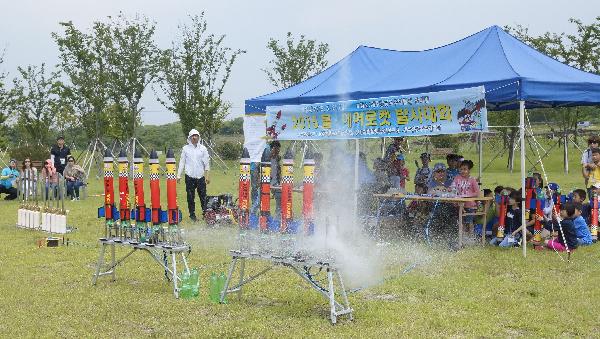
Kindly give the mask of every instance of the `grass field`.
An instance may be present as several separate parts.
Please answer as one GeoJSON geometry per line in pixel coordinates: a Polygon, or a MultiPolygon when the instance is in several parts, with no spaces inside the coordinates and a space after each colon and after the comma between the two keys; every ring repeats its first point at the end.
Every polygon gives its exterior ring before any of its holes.
{"type": "MultiPolygon", "coordinates": [[[[528,251],[527,259],[522,257],[521,250],[474,246],[457,252],[427,247],[419,243],[398,242],[385,247],[387,262],[384,283],[349,295],[355,317],[353,323],[342,319],[333,327],[327,319],[327,302],[290,271],[279,269],[249,285],[240,300],[232,297],[227,305],[212,304],[208,299],[207,286],[209,273],[225,271],[229,260],[228,251],[234,240],[235,229],[231,227],[208,228],[201,223],[191,224],[187,218],[183,224],[193,249],[189,259],[192,267],[201,267],[201,295],[195,300],[176,300],[159,267],[147,256],[137,253],[118,268],[116,282],[101,277],[96,287],[90,285],[98,253],[97,238],[103,234],[103,223],[96,218],[96,208],[102,204],[100,180],[92,179],[87,200],[68,202],[69,221],[78,231],[68,235],[72,245],[55,248],[37,248],[35,240],[45,237],[44,233],[15,228],[17,202],[0,201],[2,244],[0,249],[0,337],[308,337],[558,337],[597,337],[600,329],[600,315],[598,308],[600,297],[600,245],[577,249],[570,263],[551,251],[528,251]],[[411,263],[417,263],[416,267],[405,274],[398,273],[411,263]]],[[[555,152],[545,163],[548,177],[568,190],[581,186],[577,155],[571,150],[572,175],[563,175],[560,152],[555,152]]],[[[236,192],[238,171],[234,162],[229,162],[230,170],[213,170],[209,193],[236,192]]],[[[484,188],[499,184],[518,186],[518,173],[506,173],[504,157],[494,162],[484,174],[484,188]]],[[[179,202],[186,217],[184,189],[179,186],[179,202]]],[[[253,263],[246,269],[257,273],[265,264],[253,263]]],[[[414,172],[415,149],[407,162],[414,172]]],[[[465,146],[464,155],[474,157],[474,152],[465,146]]],[[[497,145],[487,145],[486,151],[491,154],[497,145]]]]}

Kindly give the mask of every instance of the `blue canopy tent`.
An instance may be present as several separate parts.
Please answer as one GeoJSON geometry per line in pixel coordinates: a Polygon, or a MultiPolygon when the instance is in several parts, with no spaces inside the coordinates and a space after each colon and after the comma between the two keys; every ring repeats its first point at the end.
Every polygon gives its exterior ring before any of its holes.
{"type": "Polygon", "coordinates": [[[451,44],[424,51],[397,51],[361,46],[344,58],[324,71],[303,82],[289,88],[273,93],[246,100],[245,110],[247,114],[264,113],[266,106],[305,104],[431,92],[484,85],[486,89],[486,101],[490,110],[516,109],[519,101],[526,101],[529,108],[555,106],[574,106],[600,104],[600,76],[581,71],[559,62],[537,51],[505,32],[499,26],[493,26],[451,44]]]}
{"type": "MultiPolygon", "coordinates": [[[[451,44],[424,51],[397,51],[361,46],[331,67],[299,84],[280,91],[246,100],[245,114],[264,114],[267,106],[306,104],[382,97],[440,91],[485,85],[488,110],[520,109],[521,183],[525,197],[525,104],[528,108],[543,107],[576,106],[600,104],[600,76],[575,69],[541,53],[505,32],[499,26],[493,26],[451,44]]],[[[523,207],[523,224],[525,218],[523,207]]]]}

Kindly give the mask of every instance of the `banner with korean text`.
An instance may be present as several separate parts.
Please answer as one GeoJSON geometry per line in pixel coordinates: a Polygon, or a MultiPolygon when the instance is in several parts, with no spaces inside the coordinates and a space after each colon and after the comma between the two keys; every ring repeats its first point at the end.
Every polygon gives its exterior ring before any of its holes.
{"type": "Polygon", "coordinates": [[[267,138],[286,140],[309,140],[375,138],[401,136],[416,136],[478,132],[487,131],[487,113],[485,101],[485,90],[483,86],[470,88],[419,94],[313,104],[274,106],[267,107],[267,138]]]}

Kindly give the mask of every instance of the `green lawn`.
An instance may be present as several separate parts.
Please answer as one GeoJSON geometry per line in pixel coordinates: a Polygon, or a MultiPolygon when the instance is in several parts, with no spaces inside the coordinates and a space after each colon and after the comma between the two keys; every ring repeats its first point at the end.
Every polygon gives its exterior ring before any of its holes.
{"type": "MultiPolygon", "coordinates": [[[[598,336],[600,317],[598,310],[600,269],[600,245],[577,249],[569,263],[552,251],[528,251],[528,258],[523,258],[521,249],[502,249],[476,246],[457,252],[429,248],[421,244],[399,242],[384,248],[386,260],[385,283],[349,295],[356,319],[352,323],[342,318],[336,326],[329,324],[327,302],[290,270],[278,269],[247,286],[241,300],[232,297],[227,305],[212,304],[208,299],[207,286],[209,273],[225,271],[229,261],[228,250],[234,241],[235,231],[233,227],[208,228],[200,223],[192,225],[186,218],[184,226],[193,249],[189,259],[192,267],[201,267],[201,296],[194,300],[176,300],[159,267],[147,256],[137,253],[117,269],[117,282],[101,277],[96,287],[90,285],[98,253],[97,238],[103,234],[103,223],[95,217],[97,207],[102,205],[101,180],[91,181],[88,200],[68,202],[69,223],[79,229],[68,236],[72,245],[55,248],[37,248],[35,240],[45,237],[44,233],[15,228],[17,203],[0,201],[0,212],[4,217],[0,229],[4,235],[0,253],[0,337],[127,337],[153,336],[168,337],[424,337],[509,337],[522,336],[549,337],[598,336]],[[402,269],[416,261],[417,266],[406,274],[398,274],[402,269]]],[[[573,175],[565,176],[562,172],[560,151],[545,163],[549,177],[568,190],[581,184],[577,154],[571,157],[573,175]]],[[[237,192],[237,170],[235,162],[229,162],[230,170],[213,170],[209,193],[237,192]]],[[[504,158],[495,162],[484,174],[484,188],[499,184],[518,186],[518,173],[506,173],[504,158]]],[[[179,186],[179,203],[187,217],[183,187],[179,186]]],[[[247,270],[257,272],[265,266],[258,262],[247,265],[247,270]]],[[[465,146],[463,154],[474,157],[474,148],[465,146]]],[[[407,162],[414,169],[415,149],[407,162]]],[[[498,146],[488,145],[490,153],[498,146]]]]}

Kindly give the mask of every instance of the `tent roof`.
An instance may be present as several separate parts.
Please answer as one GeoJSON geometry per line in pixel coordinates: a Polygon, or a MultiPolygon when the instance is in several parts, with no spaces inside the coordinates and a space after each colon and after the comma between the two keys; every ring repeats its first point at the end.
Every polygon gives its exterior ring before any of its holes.
{"type": "Polygon", "coordinates": [[[570,106],[600,104],[600,76],[575,69],[541,53],[505,32],[499,26],[493,26],[455,42],[441,47],[422,51],[399,51],[360,46],[349,55],[320,73],[294,86],[269,94],[246,100],[246,113],[264,113],[267,106],[305,104],[431,92],[484,85],[489,109],[496,110],[517,108],[519,100],[526,100],[528,107],[553,106],[570,106]]]}

